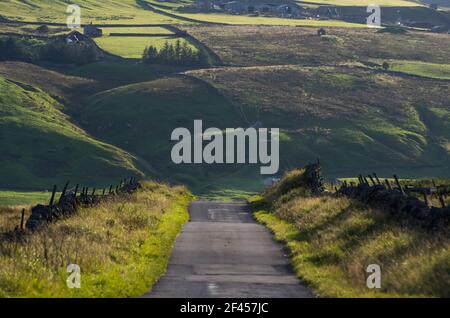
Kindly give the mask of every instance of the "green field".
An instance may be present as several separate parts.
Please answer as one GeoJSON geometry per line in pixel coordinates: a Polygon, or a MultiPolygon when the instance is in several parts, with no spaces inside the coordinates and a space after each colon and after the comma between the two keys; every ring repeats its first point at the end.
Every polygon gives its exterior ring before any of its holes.
{"type": "Polygon", "coordinates": [[[393,71],[401,72],[414,75],[439,79],[450,80],[450,64],[446,64],[428,63],[419,61],[399,60],[386,60],[389,64],[389,69],[393,71]]]}
{"type": "Polygon", "coordinates": [[[207,22],[222,23],[233,25],[274,25],[297,26],[303,26],[320,27],[324,26],[335,27],[353,27],[357,28],[361,27],[365,27],[365,25],[335,20],[320,20],[298,19],[288,19],[273,17],[251,17],[243,15],[235,15],[215,13],[177,13],[178,16],[207,22]]]}
{"type": "MultiPolygon", "coordinates": [[[[86,24],[92,22],[98,24],[115,24],[119,23],[136,24],[151,24],[174,23],[178,20],[169,17],[144,10],[136,4],[136,0],[112,0],[108,1],[92,0],[85,0],[81,6],[82,12],[81,23],[86,24]]],[[[0,11],[2,15],[10,19],[17,20],[66,23],[67,18],[66,9],[69,2],[62,0],[33,0],[27,1],[5,0],[0,2],[0,11]]]]}
{"type": "Polygon", "coordinates": [[[51,192],[46,191],[36,192],[29,192],[7,191],[0,191],[0,206],[7,206],[26,205],[30,205],[48,203],[51,196],[51,192]]]}
{"type": "Polygon", "coordinates": [[[102,28],[103,34],[104,35],[108,35],[111,33],[125,33],[130,34],[128,33],[141,34],[173,34],[173,32],[165,28],[161,27],[110,27],[106,28],[102,28]]]}
{"type": "MultiPolygon", "coordinates": [[[[171,37],[143,37],[121,36],[103,36],[105,37],[96,38],[95,40],[99,47],[108,52],[112,54],[120,56],[124,58],[130,58],[139,59],[141,58],[145,48],[152,45],[160,49],[166,42],[174,44],[178,39],[171,37]]],[[[180,39],[181,42],[185,41],[184,39],[180,39]]]]}
{"type": "MultiPolygon", "coordinates": [[[[401,0],[376,0],[378,1],[367,0],[313,0],[309,1],[310,2],[314,3],[331,5],[346,6],[367,6],[372,4],[376,4],[380,6],[406,6],[410,7],[422,5],[415,1],[401,0]]],[[[302,5],[302,1],[295,1],[301,5],[302,5]]]]}

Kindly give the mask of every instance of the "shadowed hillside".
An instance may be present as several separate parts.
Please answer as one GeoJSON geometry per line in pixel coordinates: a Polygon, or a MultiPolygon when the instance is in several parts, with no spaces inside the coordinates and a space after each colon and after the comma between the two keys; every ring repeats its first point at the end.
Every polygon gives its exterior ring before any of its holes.
{"type": "Polygon", "coordinates": [[[132,156],[117,148],[98,141],[91,137],[82,130],[71,123],[66,115],[62,113],[64,107],[44,92],[32,86],[16,82],[0,77],[0,141],[2,148],[0,155],[0,186],[6,188],[10,187],[29,188],[50,188],[53,183],[60,183],[61,179],[69,179],[75,176],[78,182],[84,182],[89,184],[106,183],[116,180],[118,176],[141,175],[140,170],[134,165],[132,156]]]}

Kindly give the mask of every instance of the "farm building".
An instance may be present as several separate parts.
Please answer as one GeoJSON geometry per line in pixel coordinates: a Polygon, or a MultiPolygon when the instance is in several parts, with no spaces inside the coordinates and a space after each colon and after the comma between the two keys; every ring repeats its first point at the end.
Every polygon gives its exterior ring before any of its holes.
{"type": "Polygon", "coordinates": [[[290,0],[196,0],[192,6],[179,8],[180,11],[186,11],[205,12],[218,11],[227,12],[233,14],[258,14],[285,17],[298,17],[302,16],[303,8],[297,4],[290,0]]]}
{"type": "Polygon", "coordinates": [[[300,17],[303,8],[295,3],[283,0],[234,0],[236,1],[224,2],[218,3],[218,6],[224,9],[225,11],[236,14],[250,14],[257,13],[266,15],[270,15],[288,17],[300,17]]]}
{"type": "Polygon", "coordinates": [[[103,33],[102,30],[96,27],[91,23],[91,24],[84,26],[84,32],[83,32],[85,36],[90,37],[101,37],[103,33]]]}

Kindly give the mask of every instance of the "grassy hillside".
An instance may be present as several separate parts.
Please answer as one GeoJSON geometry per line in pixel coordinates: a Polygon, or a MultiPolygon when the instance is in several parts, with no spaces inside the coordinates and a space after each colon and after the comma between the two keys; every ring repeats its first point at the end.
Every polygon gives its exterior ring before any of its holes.
{"type": "Polygon", "coordinates": [[[77,115],[80,122],[89,132],[105,141],[112,143],[146,160],[160,173],[160,177],[188,184],[198,190],[211,190],[214,184],[235,186],[241,184],[243,188],[258,189],[262,184],[261,178],[255,178],[256,167],[238,166],[230,167],[222,165],[215,166],[199,165],[173,165],[170,155],[172,144],[170,138],[172,131],[178,127],[186,127],[192,131],[194,119],[203,119],[204,128],[215,127],[222,129],[230,127],[240,127],[246,124],[239,115],[238,109],[225,98],[213,87],[197,79],[184,76],[175,76],[149,82],[126,86],[115,89],[93,96],[85,107],[77,115]],[[241,183],[247,178],[246,184],[241,183]]]}
{"type": "Polygon", "coordinates": [[[295,271],[299,277],[311,286],[319,296],[332,297],[450,297],[450,243],[447,229],[432,232],[424,230],[421,226],[395,220],[387,212],[370,208],[348,198],[331,196],[311,197],[305,186],[303,170],[296,170],[288,173],[281,182],[265,192],[262,197],[254,198],[255,215],[256,219],[270,228],[275,233],[275,238],[287,244],[295,271]],[[367,274],[366,269],[369,264],[378,264],[381,269],[381,289],[368,289],[366,283],[367,274]]]}
{"type": "Polygon", "coordinates": [[[447,34],[435,34],[419,32],[409,32],[402,34],[381,33],[376,30],[364,28],[360,29],[354,28],[326,28],[327,35],[322,37],[317,36],[317,28],[299,27],[269,26],[186,26],[185,29],[216,52],[225,63],[235,66],[249,66],[291,64],[314,65],[333,64],[346,61],[364,61],[370,59],[385,59],[414,60],[444,64],[448,64],[448,55],[450,51],[450,42],[447,34]]]}
{"type": "MultiPolygon", "coordinates": [[[[192,198],[191,194],[183,187],[170,187],[161,183],[144,182],[142,189],[128,197],[116,198],[95,207],[82,209],[72,216],[61,220],[42,229],[19,242],[0,240],[0,297],[137,297],[148,291],[157,280],[165,271],[174,241],[182,226],[188,219],[187,205],[192,198]],[[66,284],[67,275],[66,268],[71,263],[79,265],[81,270],[81,289],[69,289],[66,284]]],[[[0,235],[3,235],[7,225],[14,227],[17,223],[18,209],[0,208],[0,235]]]]}
{"type": "Polygon", "coordinates": [[[56,99],[66,102],[71,102],[82,94],[91,94],[97,90],[101,89],[101,85],[98,81],[82,77],[66,75],[30,63],[10,61],[0,62],[0,75],[12,81],[22,83],[39,88],[56,99]]]}
{"type": "Polygon", "coordinates": [[[281,169],[288,169],[321,158],[333,157],[324,163],[324,169],[329,177],[352,175],[358,172],[396,173],[403,176],[450,175],[448,168],[450,160],[449,149],[450,131],[448,127],[448,102],[449,83],[440,80],[400,76],[376,70],[348,66],[328,67],[273,66],[267,67],[233,68],[219,68],[208,70],[190,71],[189,75],[197,78],[178,76],[122,87],[97,95],[90,99],[88,105],[79,112],[79,120],[91,134],[143,158],[166,178],[188,184],[196,189],[205,188],[211,191],[214,184],[228,189],[239,188],[246,190],[256,190],[264,184],[256,167],[245,167],[245,171],[231,167],[176,165],[171,164],[169,139],[172,130],[178,127],[192,128],[194,119],[203,119],[205,127],[247,127],[259,120],[265,127],[281,127],[281,169]],[[272,94],[259,94],[268,91],[272,94]]]}
{"type": "MultiPolygon", "coordinates": [[[[132,24],[150,24],[173,23],[178,20],[149,11],[144,10],[136,4],[136,0],[111,0],[107,1],[95,0],[85,0],[79,3],[82,10],[81,22],[86,24],[91,22],[101,24],[123,23],[132,24]]],[[[4,17],[15,20],[66,23],[67,17],[66,8],[69,3],[64,0],[30,0],[26,1],[6,0],[0,1],[0,12],[4,17]]]]}
{"type": "Polygon", "coordinates": [[[122,177],[133,175],[141,175],[140,170],[135,166],[133,157],[122,150],[99,141],[91,137],[82,130],[72,124],[67,116],[62,113],[64,107],[44,92],[34,87],[0,77],[0,142],[2,146],[2,151],[0,155],[0,187],[32,187],[49,188],[55,183],[60,184],[63,179],[92,184],[101,183],[107,183],[122,177]]]}
{"type": "Polygon", "coordinates": [[[396,173],[406,176],[450,174],[448,143],[450,139],[448,99],[450,88],[449,82],[430,79],[396,76],[376,70],[367,70],[357,67],[323,67],[274,66],[268,67],[230,68],[194,71],[188,73],[205,80],[242,107],[243,112],[249,122],[261,121],[265,127],[279,127],[282,133],[281,137],[280,156],[283,169],[295,167],[320,158],[334,158],[324,162],[324,168],[328,177],[347,175],[352,171],[388,173],[396,173]],[[257,93],[271,91],[271,95],[257,93]]]}

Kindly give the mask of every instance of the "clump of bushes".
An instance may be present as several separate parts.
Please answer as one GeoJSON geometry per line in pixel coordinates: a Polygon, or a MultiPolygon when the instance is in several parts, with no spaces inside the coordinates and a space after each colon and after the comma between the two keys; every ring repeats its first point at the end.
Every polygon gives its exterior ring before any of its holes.
{"type": "Polygon", "coordinates": [[[76,43],[67,43],[64,37],[60,37],[48,39],[23,38],[11,36],[0,37],[0,60],[10,60],[23,61],[31,63],[36,63],[41,61],[45,61],[57,63],[84,64],[90,63],[96,61],[101,57],[101,53],[97,49],[94,44],[89,41],[84,41],[76,43]]]}
{"type": "Polygon", "coordinates": [[[198,50],[196,51],[193,49],[184,41],[182,45],[180,40],[177,40],[175,45],[166,41],[161,49],[158,50],[155,46],[151,45],[144,49],[143,58],[144,63],[153,64],[166,64],[171,65],[194,66],[205,66],[209,64],[209,60],[207,54],[202,50],[198,50]]]}

